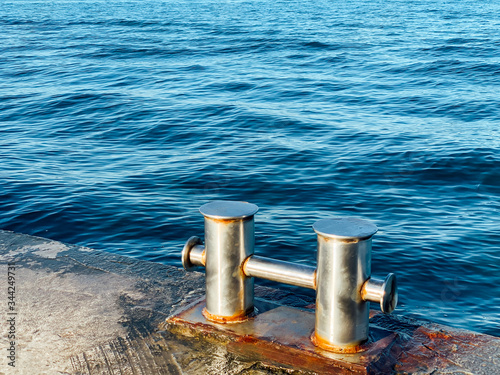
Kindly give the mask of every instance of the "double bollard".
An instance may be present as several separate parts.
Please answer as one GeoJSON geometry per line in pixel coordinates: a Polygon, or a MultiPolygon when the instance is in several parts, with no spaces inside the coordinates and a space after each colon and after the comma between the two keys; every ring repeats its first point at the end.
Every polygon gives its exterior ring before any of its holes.
{"type": "Polygon", "coordinates": [[[316,290],[315,330],[311,338],[316,346],[333,352],[354,353],[362,350],[362,345],[368,340],[369,322],[369,302],[379,303],[383,313],[390,313],[395,309],[397,302],[397,288],[395,275],[391,273],[384,279],[371,278],[371,251],[372,237],[378,228],[368,221],[355,218],[335,218],[319,220],[312,226],[317,234],[317,268],[292,263],[254,255],[254,216],[258,210],[257,206],[248,202],[226,201],[213,201],[202,206],[200,210],[205,220],[205,244],[197,237],[191,237],[186,243],[182,252],[182,264],[187,271],[201,265],[206,268],[206,306],[202,311],[206,319],[218,323],[235,323],[245,321],[254,310],[254,277],[316,290]]]}

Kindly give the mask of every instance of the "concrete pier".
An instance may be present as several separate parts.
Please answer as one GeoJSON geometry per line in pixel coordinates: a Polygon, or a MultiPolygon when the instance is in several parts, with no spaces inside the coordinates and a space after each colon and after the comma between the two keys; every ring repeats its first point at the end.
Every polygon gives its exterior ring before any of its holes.
{"type": "MultiPolygon", "coordinates": [[[[494,374],[500,373],[500,339],[494,337],[401,317],[376,314],[371,317],[370,324],[393,334],[390,349],[384,349],[371,367],[365,364],[355,367],[342,365],[342,359],[322,360],[318,353],[305,353],[298,345],[288,348],[275,345],[263,335],[254,335],[248,331],[241,335],[220,325],[212,325],[202,322],[197,326],[187,319],[166,319],[189,309],[204,297],[204,275],[196,272],[187,273],[181,269],[21,234],[0,231],[0,309],[0,374],[149,374],[263,374],[356,373],[447,374],[451,373],[494,374]],[[303,356],[315,360],[293,362],[293,358],[303,356]]],[[[302,307],[299,315],[307,316],[311,301],[276,289],[256,288],[256,296],[262,306],[268,304],[268,312],[277,307],[290,313],[290,307],[302,307]]]]}

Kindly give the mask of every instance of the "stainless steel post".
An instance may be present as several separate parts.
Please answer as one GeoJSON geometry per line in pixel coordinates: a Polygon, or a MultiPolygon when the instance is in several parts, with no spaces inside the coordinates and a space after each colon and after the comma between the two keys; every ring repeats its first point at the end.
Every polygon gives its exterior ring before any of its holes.
{"type": "Polygon", "coordinates": [[[254,214],[259,210],[256,205],[244,202],[226,201],[214,201],[204,205],[199,209],[205,218],[206,288],[206,308],[203,313],[207,319],[219,322],[235,322],[244,320],[246,316],[254,310],[254,287],[253,278],[245,276],[242,267],[244,260],[254,253],[254,214]]]}
{"type": "Polygon", "coordinates": [[[376,226],[367,221],[354,218],[334,218],[320,220],[313,225],[318,240],[317,257],[316,320],[313,341],[316,345],[325,349],[346,353],[359,351],[359,346],[368,339],[369,304],[364,301],[361,294],[362,287],[369,278],[371,273],[371,239],[377,230],[376,226]]]}
{"type": "Polygon", "coordinates": [[[397,305],[397,286],[394,274],[389,274],[384,280],[371,277],[371,240],[378,228],[367,221],[354,218],[336,218],[320,220],[312,226],[317,234],[318,247],[317,268],[267,258],[254,255],[254,214],[258,211],[258,206],[245,202],[215,201],[204,205],[199,209],[205,218],[205,247],[199,237],[191,237],[186,243],[182,252],[182,264],[187,271],[197,266],[206,266],[206,307],[202,313],[209,320],[224,323],[243,321],[253,310],[253,278],[257,277],[316,290],[316,306],[315,329],[312,340],[319,347],[336,352],[351,353],[360,351],[368,338],[369,318],[369,302],[377,302],[384,313],[391,313],[397,305]]]}

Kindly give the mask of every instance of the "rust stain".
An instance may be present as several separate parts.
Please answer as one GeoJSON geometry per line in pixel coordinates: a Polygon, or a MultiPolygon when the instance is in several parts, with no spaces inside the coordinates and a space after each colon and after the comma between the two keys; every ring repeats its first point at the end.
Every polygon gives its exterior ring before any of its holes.
{"type": "Polygon", "coordinates": [[[223,224],[229,224],[237,222],[244,222],[252,219],[254,217],[252,216],[248,217],[246,217],[242,219],[238,218],[239,219],[225,219],[209,218],[205,218],[212,221],[216,223],[223,224]]]}
{"type": "Polygon", "coordinates": [[[238,323],[246,321],[253,315],[250,314],[254,311],[252,306],[252,311],[246,312],[239,312],[236,314],[232,316],[221,316],[209,313],[206,308],[203,308],[202,313],[203,316],[208,320],[214,322],[223,324],[232,323],[238,323]]]}
{"type": "Polygon", "coordinates": [[[335,353],[339,353],[352,354],[361,352],[365,351],[369,349],[368,342],[362,343],[364,344],[345,346],[339,346],[331,344],[330,342],[313,332],[310,338],[314,345],[315,345],[322,349],[335,353]]]}
{"type": "Polygon", "coordinates": [[[350,243],[357,243],[365,239],[351,238],[343,238],[331,237],[321,236],[323,241],[326,242],[335,241],[333,242],[350,243]]]}
{"type": "Polygon", "coordinates": [[[326,359],[317,355],[293,348],[280,346],[275,343],[252,339],[243,338],[234,342],[230,342],[227,347],[231,353],[259,360],[265,364],[295,370],[299,370],[312,371],[317,374],[367,374],[366,367],[360,364],[346,363],[342,363],[326,359]]]}
{"type": "Polygon", "coordinates": [[[369,282],[371,278],[369,277],[362,285],[360,291],[361,298],[364,302],[365,301],[367,300],[365,299],[367,294],[366,290],[366,286],[369,282]]]}
{"type": "Polygon", "coordinates": [[[245,277],[249,277],[246,275],[248,274],[246,270],[247,264],[250,259],[253,255],[252,253],[251,255],[246,258],[245,258],[240,267],[242,273],[245,277]]]}
{"type": "MultiPolygon", "coordinates": [[[[184,312],[168,319],[167,322],[177,334],[197,337],[225,345],[229,352],[254,360],[258,360],[267,365],[309,371],[319,374],[365,374],[449,372],[472,373],[480,366],[484,373],[497,373],[500,356],[500,338],[407,319],[403,317],[385,315],[371,310],[370,315],[373,320],[370,325],[370,340],[360,345],[348,348],[333,347],[323,339],[310,333],[314,328],[314,312],[281,307],[253,316],[251,320],[233,325],[221,325],[210,322],[201,315],[204,303],[198,303],[184,312]],[[310,322],[301,325],[305,321],[310,322]]],[[[224,316],[222,323],[233,323],[227,321],[224,316]]]]}
{"type": "Polygon", "coordinates": [[[452,338],[452,337],[449,333],[442,331],[437,331],[423,330],[419,328],[420,333],[421,332],[429,338],[429,339],[434,340],[448,340],[452,338]]]}
{"type": "Polygon", "coordinates": [[[499,368],[490,352],[499,350],[494,347],[500,348],[500,340],[497,338],[472,332],[455,330],[451,328],[441,329],[437,326],[432,326],[428,327],[421,325],[414,330],[410,340],[404,346],[400,361],[395,367],[397,371],[408,373],[421,371],[424,369],[430,372],[438,370],[453,369],[453,371],[470,373],[472,369],[466,367],[464,359],[471,358],[480,359],[481,365],[485,368],[499,368]]]}
{"type": "Polygon", "coordinates": [[[357,239],[337,239],[338,242],[347,243],[358,243],[358,242],[363,239],[361,239],[355,238],[357,239]]]}
{"type": "Polygon", "coordinates": [[[234,222],[238,220],[232,219],[220,219],[210,218],[210,220],[216,223],[223,224],[229,224],[234,222]]]}

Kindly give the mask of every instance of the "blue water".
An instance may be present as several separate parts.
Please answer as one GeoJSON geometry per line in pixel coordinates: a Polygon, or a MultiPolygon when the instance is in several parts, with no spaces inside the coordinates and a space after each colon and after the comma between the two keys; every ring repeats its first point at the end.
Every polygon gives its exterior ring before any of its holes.
{"type": "Polygon", "coordinates": [[[246,200],[261,207],[256,217],[257,253],[314,266],[316,239],[311,226],[318,219],[334,216],[354,216],[369,219],[380,228],[373,245],[373,275],[396,272],[400,282],[400,305],[396,312],[500,336],[500,3],[496,1],[338,1],[334,0],[178,1],[36,1],[2,1],[0,8],[0,227],[180,267],[180,250],[187,237],[203,234],[203,219],[196,209],[214,199],[246,200]]]}

